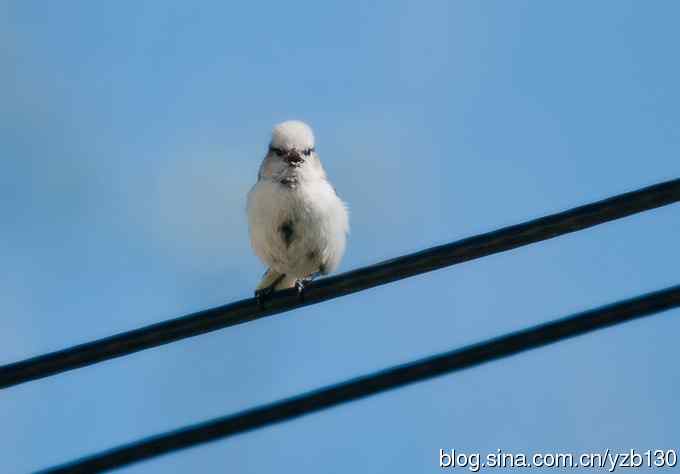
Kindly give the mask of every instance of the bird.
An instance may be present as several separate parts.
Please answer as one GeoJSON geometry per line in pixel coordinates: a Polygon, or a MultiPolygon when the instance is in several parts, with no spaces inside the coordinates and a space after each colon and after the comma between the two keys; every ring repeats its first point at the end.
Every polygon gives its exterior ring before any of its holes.
{"type": "Polygon", "coordinates": [[[289,120],[278,124],[273,129],[268,149],[259,169],[256,182],[249,192],[247,198],[247,210],[251,245],[255,254],[268,267],[255,291],[255,297],[262,303],[263,299],[275,291],[288,288],[297,288],[298,295],[302,297],[304,286],[317,277],[335,271],[344,255],[349,228],[348,206],[338,196],[327,176],[315,148],[315,136],[310,126],[300,120],[289,120]]]}

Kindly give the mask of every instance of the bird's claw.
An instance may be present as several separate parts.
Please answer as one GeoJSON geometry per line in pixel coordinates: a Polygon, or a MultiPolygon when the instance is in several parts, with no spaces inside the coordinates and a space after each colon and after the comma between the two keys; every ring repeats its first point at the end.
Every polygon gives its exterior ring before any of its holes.
{"type": "MultiPolygon", "coordinates": [[[[285,278],[285,274],[280,274],[268,286],[261,288],[255,290],[254,295],[258,303],[260,310],[264,309],[264,300],[269,296],[275,291],[277,285],[285,278]]],[[[266,279],[267,274],[266,272],[265,277],[266,279]]]]}
{"type": "Polygon", "coordinates": [[[321,272],[316,272],[304,278],[297,279],[295,283],[295,287],[297,291],[299,299],[302,301],[304,300],[304,290],[308,284],[315,280],[315,279],[321,275],[321,272]]]}
{"type": "Polygon", "coordinates": [[[254,295],[260,309],[264,309],[264,302],[266,298],[271,295],[274,291],[274,285],[267,287],[254,291],[254,295]]]}
{"type": "Polygon", "coordinates": [[[308,282],[308,280],[303,279],[299,279],[295,281],[295,287],[297,291],[298,297],[300,300],[304,300],[304,290],[305,286],[308,282]]]}

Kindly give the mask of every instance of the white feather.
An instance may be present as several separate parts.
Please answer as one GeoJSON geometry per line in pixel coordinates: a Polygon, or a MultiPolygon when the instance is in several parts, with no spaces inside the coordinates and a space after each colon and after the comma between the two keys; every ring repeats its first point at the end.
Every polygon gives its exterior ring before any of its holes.
{"type": "MultiPolygon", "coordinates": [[[[286,283],[276,287],[291,286],[295,279],[303,279],[318,272],[327,273],[337,268],[344,253],[349,225],[347,208],[337,195],[328,180],[316,152],[308,155],[300,166],[292,166],[273,153],[268,153],[261,166],[258,181],[248,194],[247,208],[252,246],[256,254],[270,269],[269,275],[263,280],[263,284],[272,277],[271,271],[286,275],[286,283]],[[280,230],[288,224],[291,228],[291,238],[288,243],[280,230]]],[[[304,150],[314,147],[314,138],[311,129],[303,122],[289,121],[274,127],[271,146],[286,150],[304,150]]]]}
{"type": "Polygon", "coordinates": [[[309,126],[303,122],[295,120],[291,120],[280,123],[273,128],[272,135],[271,145],[277,148],[286,149],[294,149],[301,150],[314,147],[315,141],[313,132],[309,126]]]}

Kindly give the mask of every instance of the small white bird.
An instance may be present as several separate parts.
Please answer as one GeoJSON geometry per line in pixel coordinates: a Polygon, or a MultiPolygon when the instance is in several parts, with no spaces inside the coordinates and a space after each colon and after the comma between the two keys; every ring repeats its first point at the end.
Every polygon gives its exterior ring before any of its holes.
{"type": "Polygon", "coordinates": [[[248,194],[247,205],[251,243],[255,254],[269,267],[255,292],[256,297],[261,298],[276,290],[295,287],[301,292],[305,284],[317,276],[326,274],[336,269],[344,253],[349,226],[348,211],[328,180],[319,158],[315,151],[314,135],[310,127],[303,122],[290,120],[277,125],[273,130],[268,152],[259,169],[258,180],[248,194]]]}

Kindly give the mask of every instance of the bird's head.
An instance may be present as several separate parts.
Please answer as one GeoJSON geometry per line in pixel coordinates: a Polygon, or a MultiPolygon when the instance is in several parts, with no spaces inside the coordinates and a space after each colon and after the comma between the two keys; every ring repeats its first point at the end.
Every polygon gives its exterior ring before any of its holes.
{"type": "Polygon", "coordinates": [[[314,153],[314,136],[310,127],[302,121],[290,120],[281,123],[275,126],[272,133],[272,138],[269,147],[269,154],[278,157],[290,166],[301,166],[305,161],[309,157],[314,153]]]}

